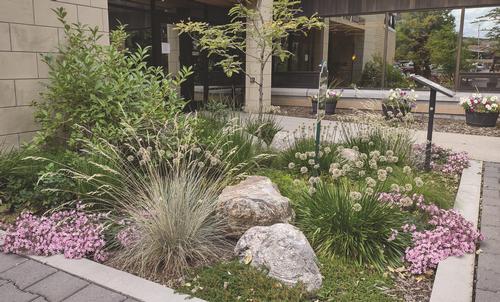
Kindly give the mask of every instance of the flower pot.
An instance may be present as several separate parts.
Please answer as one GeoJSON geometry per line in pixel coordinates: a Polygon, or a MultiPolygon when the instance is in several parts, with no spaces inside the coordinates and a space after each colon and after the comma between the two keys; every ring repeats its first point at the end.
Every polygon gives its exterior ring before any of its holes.
{"type": "Polygon", "coordinates": [[[386,118],[387,119],[391,119],[397,117],[398,115],[405,116],[409,111],[410,113],[411,109],[405,106],[399,106],[399,107],[382,104],[382,109],[383,113],[386,118]]]}
{"type": "Polygon", "coordinates": [[[474,112],[466,111],[465,116],[466,114],[466,124],[471,126],[482,127],[495,127],[499,114],[498,112],[474,112]]]}
{"type": "Polygon", "coordinates": [[[335,114],[337,103],[337,101],[333,101],[335,102],[327,102],[325,105],[325,114],[330,115],[331,115],[335,114]]]}
{"type": "Polygon", "coordinates": [[[317,114],[318,105],[318,101],[313,100],[311,103],[312,103],[312,113],[313,115],[317,114]]]}

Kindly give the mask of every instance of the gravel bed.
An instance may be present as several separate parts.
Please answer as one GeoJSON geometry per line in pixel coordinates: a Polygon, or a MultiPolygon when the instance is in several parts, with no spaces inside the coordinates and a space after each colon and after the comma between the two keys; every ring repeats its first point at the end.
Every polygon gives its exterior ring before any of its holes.
{"type": "MultiPolygon", "coordinates": [[[[465,124],[465,120],[461,117],[447,118],[440,118],[436,117],[434,121],[434,131],[439,132],[444,132],[464,134],[496,137],[500,137],[500,124],[498,121],[496,127],[472,127],[465,124]]],[[[311,115],[311,108],[307,107],[289,106],[281,106],[279,115],[310,118],[315,118],[315,115],[311,115]]],[[[413,120],[410,125],[413,129],[420,130],[427,130],[428,117],[422,114],[413,114],[413,120]]],[[[324,118],[327,120],[339,120],[339,118],[344,118],[354,114],[352,110],[345,110],[341,109],[337,111],[335,115],[328,115],[324,118]]]]}

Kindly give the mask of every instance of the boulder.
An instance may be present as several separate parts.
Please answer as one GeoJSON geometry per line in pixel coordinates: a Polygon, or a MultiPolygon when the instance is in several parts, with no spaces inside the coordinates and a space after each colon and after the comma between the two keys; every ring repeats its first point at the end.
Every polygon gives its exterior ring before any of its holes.
{"type": "Polygon", "coordinates": [[[287,223],[293,220],[294,213],[291,207],[289,199],[281,195],[279,191],[269,178],[260,176],[250,176],[245,180],[236,185],[226,187],[219,196],[217,202],[217,213],[226,221],[226,230],[229,237],[239,237],[246,231],[252,227],[257,226],[266,226],[282,222],[287,223]]]}
{"type": "Polygon", "coordinates": [[[340,155],[344,160],[351,161],[353,162],[358,160],[360,157],[360,156],[359,152],[353,149],[348,148],[344,148],[340,153],[340,155]]]}
{"type": "Polygon", "coordinates": [[[279,280],[285,284],[290,286],[294,286],[301,281],[309,292],[318,290],[322,284],[322,276],[316,262],[316,256],[312,248],[303,233],[292,225],[279,223],[271,226],[260,226],[251,228],[240,238],[235,248],[235,253],[239,257],[241,262],[257,267],[265,268],[268,272],[268,276],[279,280]]]}
{"type": "Polygon", "coordinates": [[[270,146],[271,149],[279,151],[287,150],[294,142],[295,139],[293,135],[292,135],[287,131],[279,131],[275,136],[270,146]]]}

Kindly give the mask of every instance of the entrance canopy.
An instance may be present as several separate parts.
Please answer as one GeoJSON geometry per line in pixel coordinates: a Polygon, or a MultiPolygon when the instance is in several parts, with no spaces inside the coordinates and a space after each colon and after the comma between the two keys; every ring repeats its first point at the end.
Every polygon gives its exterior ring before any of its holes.
{"type": "Polygon", "coordinates": [[[302,5],[306,14],[309,15],[317,13],[321,16],[327,17],[353,15],[361,15],[376,14],[390,12],[410,11],[419,10],[443,9],[472,8],[470,7],[500,6],[500,0],[303,0],[302,5]]]}

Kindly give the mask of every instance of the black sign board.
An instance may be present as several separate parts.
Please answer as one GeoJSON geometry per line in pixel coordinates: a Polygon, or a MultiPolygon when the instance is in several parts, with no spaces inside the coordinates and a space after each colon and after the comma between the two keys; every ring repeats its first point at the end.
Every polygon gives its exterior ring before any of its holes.
{"type": "Polygon", "coordinates": [[[423,85],[428,87],[432,90],[435,90],[449,97],[453,97],[455,93],[449,89],[442,86],[430,80],[419,75],[412,74],[410,77],[415,81],[423,85]]]}
{"type": "Polygon", "coordinates": [[[434,118],[436,103],[436,99],[437,91],[447,96],[452,97],[454,96],[454,92],[430,80],[419,75],[412,74],[411,77],[413,80],[421,84],[430,88],[429,111],[429,115],[427,135],[426,155],[425,160],[425,168],[428,172],[430,170],[431,158],[432,143],[433,131],[434,118]]]}

